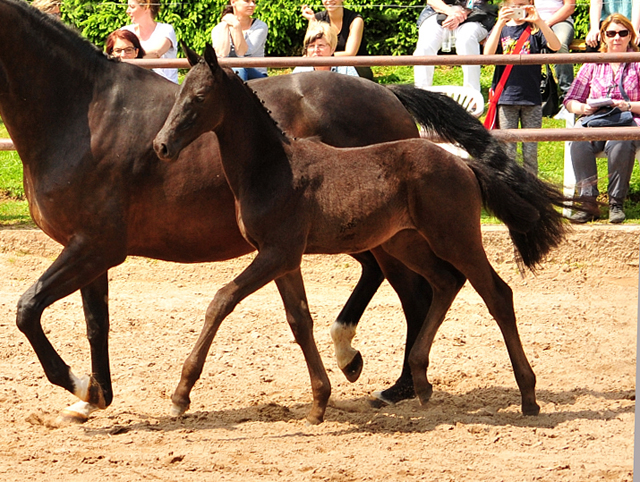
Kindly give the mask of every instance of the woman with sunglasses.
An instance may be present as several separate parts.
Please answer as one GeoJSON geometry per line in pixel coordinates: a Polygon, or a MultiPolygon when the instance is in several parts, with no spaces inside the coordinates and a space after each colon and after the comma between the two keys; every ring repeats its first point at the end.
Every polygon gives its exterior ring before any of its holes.
{"type": "MultiPolygon", "coordinates": [[[[570,219],[576,223],[585,223],[599,218],[600,214],[596,199],[598,195],[597,180],[596,154],[604,151],[608,160],[609,182],[608,188],[609,204],[609,223],[621,223],[625,218],[623,204],[628,192],[636,151],[640,145],[639,141],[581,141],[571,143],[571,153],[573,166],[581,196],[590,211],[574,214],[570,219]]],[[[583,116],[595,113],[600,107],[592,105],[594,99],[611,98],[610,105],[632,113],[636,124],[640,124],[640,65],[636,63],[586,63],[579,71],[564,101],[564,105],[569,112],[583,116]],[[623,88],[630,101],[625,100],[619,88],[621,76],[623,88]]],[[[612,14],[603,21],[600,30],[600,51],[604,53],[617,53],[640,50],[636,44],[636,34],[631,22],[622,14],[612,14]]],[[[582,127],[579,119],[577,126],[582,127]]]]}

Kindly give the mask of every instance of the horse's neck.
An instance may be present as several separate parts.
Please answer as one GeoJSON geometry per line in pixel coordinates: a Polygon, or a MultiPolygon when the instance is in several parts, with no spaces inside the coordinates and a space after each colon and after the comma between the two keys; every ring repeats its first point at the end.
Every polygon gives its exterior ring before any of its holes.
{"type": "Polygon", "coordinates": [[[216,131],[218,138],[224,169],[230,184],[235,193],[253,189],[251,184],[255,182],[262,187],[269,181],[269,176],[285,170],[289,171],[289,164],[287,144],[291,142],[279,129],[277,125],[255,95],[235,79],[225,79],[231,89],[225,97],[224,120],[216,131]],[[260,172],[260,176],[252,175],[260,172]]]}
{"type": "Polygon", "coordinates": [[[88,78],[100,76],[99,64],[107,59],[97,54],[97,50],[62,24],[58,25],[55,20],[48,20],[39,13],[17,2],[1,1],[0,6],[0,25],[11,25],[11,28],[0,28],[0,73],[0,114],[17,147],[32,153],[36,141],[49,140],[56,143],[55,136],[64,133],[69,122],[74,120],[72,114],[88,104],[93,94],[93,86],[88,78]],[[45,136],[45,132],[54,134],[45,136]]]}

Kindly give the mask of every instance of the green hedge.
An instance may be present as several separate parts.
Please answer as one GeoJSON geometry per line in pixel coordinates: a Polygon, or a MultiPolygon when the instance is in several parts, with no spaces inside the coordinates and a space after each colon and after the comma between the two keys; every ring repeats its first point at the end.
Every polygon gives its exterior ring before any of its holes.
{"type": "MultiPolygon", "coordinates": [[[[417,38],[416,20],[425,0],[401,0],[385,1],[347,0],[348,8],[360,13],[365,20],[365,38],[370,55],[383,55],[412,54],[417,38]]],[[[158,20],[173,25],[179,38],[197,51],[202,51],[210,39],[210,32],[219,19],[223,7],[227,4],[227,0],[184,0],[183,2],[161,1],[162,6],[158,20]]],[[[269,25],[269,35],[267,45],[267,55],[276,56],[299,55],[302,41],[307,22],[300,14],[300,1],[272,0],[258,3],[256,15],[269,25]]],[[[126,14],[126,3],[103,2],[80,0],[65,0],[63,6],[63,19],[80,30],[83,35],[99,46],[104,45],[104,40],[110,32],[131,22],[126,14]]],[[[577,38],[585,38],[588,28],[588,3],[579,3],[575,14],[577,38]]],[[[311,7],[318,12],[323,8],[319,2],[311,7]]]]}

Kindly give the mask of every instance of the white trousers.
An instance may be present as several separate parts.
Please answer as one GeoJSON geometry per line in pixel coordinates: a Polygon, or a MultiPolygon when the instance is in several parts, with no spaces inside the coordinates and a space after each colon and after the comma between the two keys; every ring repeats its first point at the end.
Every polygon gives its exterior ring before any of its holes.
{"type": "MultiPolygon", "coordinates": [[[[487,37],[488,33],[484,26],[476,21],[462,24],[454,30],[456,53],[460,55],[480,55],[480,42],[487,37]]],[[[442,45],[444,30],[436,21],[437,15],[433,15],[422,23],[419,29],[418,40],[414,56],[436,55],[442,45]]],[[[430,87],[433,83],[434,66],[414,65],[414,80],[416,87],[423,88],[430,87]]],[[[462,65],[464,86],[473,88],[480,91],[480,65],[462,65]]]]}

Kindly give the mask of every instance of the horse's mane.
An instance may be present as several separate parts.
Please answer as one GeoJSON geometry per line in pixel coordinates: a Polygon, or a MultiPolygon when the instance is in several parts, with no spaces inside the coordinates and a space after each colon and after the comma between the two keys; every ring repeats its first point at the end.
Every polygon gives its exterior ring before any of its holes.
{"type": "Polygon", "coordinates": [[[272,112],[266,107],[265,103],[251,87],[245,82],[231,69],[224,67],[222,71],[230,81],[237,84],[240,88],[246,92],[248,96],[272,123],[277,131],[282,137],[283,142],[289,145],[291,141],[296,139],[288,136],[284,130],[282,130],[277,121],[272,116],[272,112]]]}
{"type": "Polygon", "coordinates": [[[19,11],[27,26],[33,29],[34,33],[29,40],[34,50],[48,53],[58,59],[68,58],[67,62],[77,67],[86,66],[82,70],[88,73],[92,71],[91,67],[95,62],[106,61],[107,56],[92,43],[83,37],[74,29],[55,18],[32,7],[24,1],[18,0],[3,0],[3,2],[19,11]]]}

